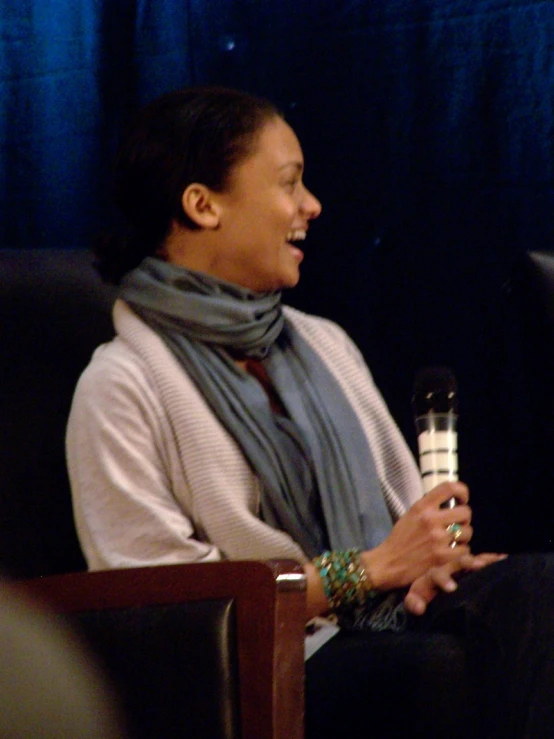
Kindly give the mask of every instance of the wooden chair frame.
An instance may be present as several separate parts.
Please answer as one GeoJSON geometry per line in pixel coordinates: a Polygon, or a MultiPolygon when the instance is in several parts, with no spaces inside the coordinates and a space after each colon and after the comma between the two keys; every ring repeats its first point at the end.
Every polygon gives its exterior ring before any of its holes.
{"type": "Polygon", "coordinates": [[[70,615],[85,611],[172,604],[208,599],[233,598],[236,611],[238,653],[240,720],[243,739],[301,739],[304,735],[304,642],[306,577],[301,566],[292,561],[236,561],[211,563],[177,565],[56,575],[23,581],[18,584],[28,595],[43,602],[56,612],[70,615]]]}

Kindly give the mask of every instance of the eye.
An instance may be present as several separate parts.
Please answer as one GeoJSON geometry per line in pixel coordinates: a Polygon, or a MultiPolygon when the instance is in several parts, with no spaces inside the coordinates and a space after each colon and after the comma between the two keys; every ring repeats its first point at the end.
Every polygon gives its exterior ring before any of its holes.
{"type": "Polygon", "coordinates": [[[284,186],[288,189],[293,190],[296,188],[300,181],[299,179],[295,178],[296,179],[287,180],[284,184],[284,186]]]}

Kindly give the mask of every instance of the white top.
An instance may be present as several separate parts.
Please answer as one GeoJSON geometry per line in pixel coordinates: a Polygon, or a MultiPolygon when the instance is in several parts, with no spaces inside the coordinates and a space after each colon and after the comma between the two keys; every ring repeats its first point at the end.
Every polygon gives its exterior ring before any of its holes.
{"type": "MultiPolygon", "coordinates": [[[[77,529],[89,568],[100,569],[228,559],[292,558],[303,563],[308,558],[287,533],[273,529],[259,519],[260,485],[237,445],[211,411],[204,398],[159,336],[141,321],[120,299],[113,308],[117,337],[97,349],[77,385],[67,429],[67,455],[77,529]]],[[[414,460],[383,401],[357,348],[337,324],[285,307],[285,315],[319,355],[340,384],[356,412],[373,453],[383,492],[394,519],[398,518],[422,493],[421,480],[414,460]]]]}

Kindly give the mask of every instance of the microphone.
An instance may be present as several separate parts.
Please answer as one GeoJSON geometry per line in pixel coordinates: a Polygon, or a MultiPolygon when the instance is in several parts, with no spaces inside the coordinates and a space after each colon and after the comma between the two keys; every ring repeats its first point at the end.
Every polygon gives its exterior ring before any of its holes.
{"type": "MultiPolygon", "coordinates": [[[[457,427],[458,410],[457,385],[453,372],[448,367],[427,367],[418,372],[415,379],[412,400],[412,405],[417,433],[419,454],[419,463],[425,494],[443,481],[458,481],[457,427]]],[[[440,506],[446,508],[453,508],[458,503],[453,497],[440,506]]]]}

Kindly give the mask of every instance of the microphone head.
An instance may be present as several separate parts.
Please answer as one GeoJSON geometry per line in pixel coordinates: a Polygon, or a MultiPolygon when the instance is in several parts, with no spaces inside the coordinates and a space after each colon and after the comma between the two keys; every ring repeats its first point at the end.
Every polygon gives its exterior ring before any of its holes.
{"type": "Polygon", "coordinates": [[[450,413],[457,414],[458,410],[457,383],[454,375],[451,369],[447,367],[426,367],[417,372],[415,379],[412,400],[412,408],[416,418],[429,413],[450,413]]]}

